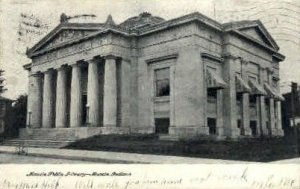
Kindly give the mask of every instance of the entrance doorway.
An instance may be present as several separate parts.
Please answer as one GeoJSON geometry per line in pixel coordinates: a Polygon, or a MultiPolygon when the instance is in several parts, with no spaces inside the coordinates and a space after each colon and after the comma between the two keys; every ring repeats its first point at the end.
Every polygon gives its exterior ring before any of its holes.
{"type": "Polygon", "coordinates": [[[169,118],[156,118],[155,121],[155,133],[160,134],[168,134],[169,132],[170,121],[169,118]]]}
{"type": "Polygon", "coordinates": [[[207,125],[209,128],[209,133],[210,135],[214,135],[217,134],[216,131],[216,118],[207,118],[207,125]]]}
{"type": "Polygon", "coordinates": [[[82,95],[82,125],[85,126],[86,126],[87,122],[87,106],[86,108],[87,102],[87,95],[82,95]]]}
{"type": "Polygon", "coordinates": [[[256,136],[257,134],[257,122],[253,120],[251,120],[250,123],[250,127],[252,135],[252,136],[256,136]]]}

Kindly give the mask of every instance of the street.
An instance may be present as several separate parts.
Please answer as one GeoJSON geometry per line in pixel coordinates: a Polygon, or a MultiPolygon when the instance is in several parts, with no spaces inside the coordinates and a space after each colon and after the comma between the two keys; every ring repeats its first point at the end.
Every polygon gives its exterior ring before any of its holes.
{"type": "Polygon", "coordinates": [[[13,154],[8,154],[0,153],[0,164],[4,164],[2,163],[9,164],[27,164],[25,163],[32,164],[45,164],[43,163],[52,164],[72,164],[76,163],[78,164],[85,163],[83,164],[91,163],[93,162],[74,160],[70,160],[54,158],[38,157],[33,156],[29,156],[13,154]]]}

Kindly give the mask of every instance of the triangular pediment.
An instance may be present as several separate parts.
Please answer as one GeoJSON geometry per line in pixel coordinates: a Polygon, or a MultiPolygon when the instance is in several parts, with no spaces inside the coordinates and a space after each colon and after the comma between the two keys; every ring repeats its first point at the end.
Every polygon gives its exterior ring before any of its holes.
{"type": "Polygon", "coordinates": [[[95,30],[76,29],[63,29],[57,33],[53,36],[47,40],[47,42],[42,45],[37,49],[35,51],[45,50],[50,49],[54,47],[58,46],[64,43],[74,40],[82,38],[89,35],[90,34],[95,32],[95,30]]]}
{"type": "Polygon", "coordinates": [[[54,36],[45,44],[38,49],[37,50],[47,49],[58,46],[63,43],[77,39],[83,38],[84,37],[90,34],[96,32],[93,30],[73,29],[64,29],[58,33],[54,36]]]}
{"type": "Polygon", "coordinates": [[[244,21],[240,21],[227,23],[223,24],[223,27],[224,31],[236,31],[248,38],[258,42],[263,45],[273,49],[277,51],[279,48],[275,41],[267,30],[264,26],[261,21],[257,20],[253,20],[251,21],[248,20],[244,21]]]}
{"type": "Polygon", "coordinates": [[[253,27],[249,28],[241,29],[239,31],[250,37],[255,39],[267,45],[267,46],[271,46],[272,48],[272,43],[270,42],[266,36],[259,28],[260,27],[253,27]]]}
{"type": "Polygon", "coordinates": [[[75,27],[71,25],[72,26],[62,26],[64,27],[59,26],[57,27],[53,30],[36,44],[35,46],[30,49],[28,53],[30,54],[34,54],[35,52],[46,51],[53,48],[60,46],[69,42],[83,38],[94,33],[102,30],[101,26],[94,27],[96,26],[91,27],[75,26],[75,27]]]}

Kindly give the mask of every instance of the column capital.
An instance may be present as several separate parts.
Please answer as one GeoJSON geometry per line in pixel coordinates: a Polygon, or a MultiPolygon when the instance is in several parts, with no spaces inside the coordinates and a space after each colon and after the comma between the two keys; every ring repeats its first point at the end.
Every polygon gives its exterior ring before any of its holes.
{"type": "Polygon", "coordinates": [[[274,69],[269,67],[266,68],[267,70],[270,74],[274,73],[274,69]]]}
{"type": "Polygon", "coordinates": [[[66,64],[63,65],[58,67],[53,68],[56,69],[54,70],[61,71],[66,69],[68,65],[66,64]]]}
{"type": "Polygon", "coordinates": [[[230,59],[235,60],[239,58],[239,57],[233,55],[229,53],[222,55],[222,58],[226,59],[230,59]]]}
{"type": "Polygon", "coordinates": [[[30,76],[35,77],[42,77],[43,75],[43,73],[41,72],[34,72],[36,73],[31,73],[30,76]]]}
{"type": "Polygon", "coordinates": [[[242,64],[244,65],[248,65],[249,63],[250,62],[244,59],[242,59],[242,64]]]}
{"type": "Polygon", "coordinates": [[[102,58],[106,59],[116,59],[120,58],[114,55],[110,54],[111,55],[107,55],[102,58]]]}
{"type": "Polygon", "coordinates": [[[50,74],[55,70],[51,68],[49,69],[48,69],[42,73],[46,74],[50,74]]]}
{"type": "Polygon", "coordinates": [[[73,68],[74,67],[78,67],[79,66],[79,62],[75,62],[75,63],[68,65],[73,68]]]}
{"type": "Polygon", "coordinates": [[[265,71],[267,69],[264,67],[259,66],[259,71],[265,71]]]}
{"type": "Polygon", "coordinates": [[[58,71],[62,71],[66,68],[62,66],[55,69],[58,71]]]}

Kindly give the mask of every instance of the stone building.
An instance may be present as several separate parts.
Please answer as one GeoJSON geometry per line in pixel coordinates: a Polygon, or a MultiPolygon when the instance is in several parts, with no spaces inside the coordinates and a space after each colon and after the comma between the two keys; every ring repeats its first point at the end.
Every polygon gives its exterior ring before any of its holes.
{"type": "Polygon", "coordinates": [[[175,138],[191,138],[209,135],[221,138],[228,137],[232,138],[265,135],[283,135],[281,123],[281,103],[282,97],[279,92],[279,62],[284,61],[284,56],[278,52],[278,46],[260,21],[244,21],[221,24],[197,12],[177,18],[168,20],[145,13],[128,19],[117,25],[109,15],[105,23],[71,23],[66,15],[61,15],[61,23],[26,53],[33,61],[23,67],[29,71],[29,88],[27,122],[28,128],[21,131],[21,137],[43,132],[58,134],[65,133],[76,138],[82,138],[100,134],[119,133],[156,133],[175,138]]]}

